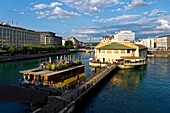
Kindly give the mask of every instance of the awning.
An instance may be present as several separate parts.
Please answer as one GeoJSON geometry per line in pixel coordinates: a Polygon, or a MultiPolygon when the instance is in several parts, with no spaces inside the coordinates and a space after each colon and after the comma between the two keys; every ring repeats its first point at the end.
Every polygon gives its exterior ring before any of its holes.
{"type": "Polygon", "coordinates": [[[132,62],[136,62],[136,60],[129,60],[132,62]]]}
{"type": "Polygon", "coordinates": [[[136,61],[140,61],[140,59],[136,59],[136,61]]]}

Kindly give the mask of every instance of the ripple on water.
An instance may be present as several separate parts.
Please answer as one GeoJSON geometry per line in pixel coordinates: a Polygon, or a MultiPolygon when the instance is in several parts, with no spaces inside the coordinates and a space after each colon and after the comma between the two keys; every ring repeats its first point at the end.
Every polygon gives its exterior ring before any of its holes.
{"type": "Polygon", "coordinates": [[[166,58],[162,59],[158,58],[159,59],[148,59],[150,60],[145,70],[134,70],[136,69],[128,70],[121,70],[116,73],[113,77],[102,89],[90,102],[89,105],[84,108],[83,113],[136,113],[170,113],[170,81],[170,68],[169,70],[170,62],[170,58],[166,58]],[[96,107],[90,107],[90,111],[88,106],[94,106],[96,107]]]}

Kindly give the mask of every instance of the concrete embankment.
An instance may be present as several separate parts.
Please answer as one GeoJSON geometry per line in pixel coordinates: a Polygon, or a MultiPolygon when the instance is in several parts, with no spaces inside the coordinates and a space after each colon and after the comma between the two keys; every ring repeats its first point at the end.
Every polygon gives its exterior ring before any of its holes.
{"type": "Polygon", "coordinates": [[[46,53],[34,54],[27,54],[21,55],[7,56],[1,56],[0,58],[0,62],[8,62],[13,61],[24,60],[38,58],[51,56],[62,55],[71,53],[66,51],[66,52],[61,51],[63,52],[50,53],[46,53]]]}
{"type": "Polygon", "coordinates": [[[157,50],[153,51],[149,51],[153,56],[151,57],[170,57],[170,50],[157,50]]]}

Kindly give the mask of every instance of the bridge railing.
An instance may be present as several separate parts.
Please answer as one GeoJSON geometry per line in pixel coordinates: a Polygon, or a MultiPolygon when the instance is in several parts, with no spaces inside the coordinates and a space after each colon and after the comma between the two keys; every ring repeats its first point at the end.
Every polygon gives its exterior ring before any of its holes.
{"type": "Polygon", "coordinates": [[[110,67],[107,67],[99,72],[94,74],[91,78],[88,78],[83,84],[82,82],[82,86],[80,83],[80,86],[74,91],[75,92],[65,98],[61,103],[57,103],[59,104],[55,106],[57,107],[54,107],[54,112],[58,112],[62,110],[68,110],[66,109],[62,109],[65,108],[67,105],[67,107],[72,106],[72,103],[73,105],[75,101],[79,100],[79,98],[89,91],[93,86],[104,78],[108,73],[112,71],[112,69],[116,66],[111,65],[110,67]]]}

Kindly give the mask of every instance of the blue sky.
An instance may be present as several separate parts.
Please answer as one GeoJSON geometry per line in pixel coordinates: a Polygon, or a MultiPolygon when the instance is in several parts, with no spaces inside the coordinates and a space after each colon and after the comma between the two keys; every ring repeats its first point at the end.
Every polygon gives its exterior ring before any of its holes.
{"type": "Polygon", "coordinates": [[[8,20],[10,24],[18,22],[18,26],[38,31],[50,31],[54,32],[58,35],[64,37],[64,38],[72,36],[76,37],[78,40],[88,42],[90,37],[94,41],[98,41],[98,39],[105,35],[113,35],[116,31],[125,30],[133,30],[136,34],[136,38],[144,38],[162,35],[166,34],[170,34],[170,10],[169,3],[170,5],[170,0],[0,0],[1,5],[0,10],[0,22],[4,22],[8,20]]]}

